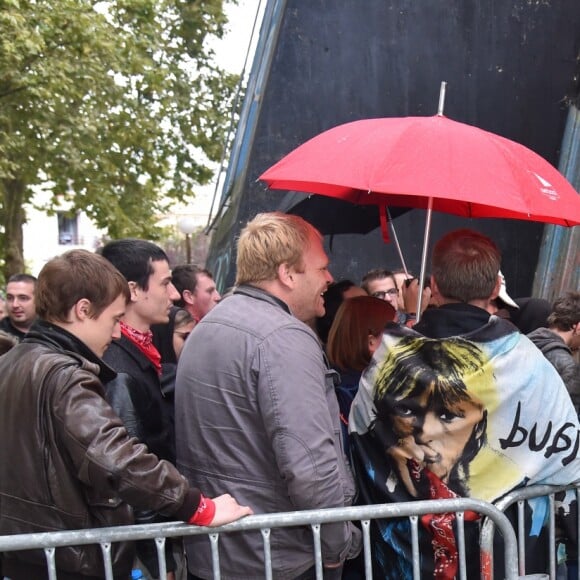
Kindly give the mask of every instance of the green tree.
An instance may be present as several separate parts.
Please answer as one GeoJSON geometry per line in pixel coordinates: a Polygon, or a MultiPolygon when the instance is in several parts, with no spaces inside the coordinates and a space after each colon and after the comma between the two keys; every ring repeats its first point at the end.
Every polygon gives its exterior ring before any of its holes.
{"type": "Polygon", "coordinates": [[[83,210],[112,237],[135,236],[157,238],[153,217],[166,209],[166,204],[192,197],[195,185],[207,183],[213,174],[207,163],[220,159],[237,76],[226,74],[213,63],[213,52],[206,47],[209,36],[222,37],[227,20],[223,11],[223,0],[114,0],[99,2],[84,0],[0,0],[0,253],[6,276],[23,269],[22,241],[23,205],[31,200],[35,186],[51,191],[51,204],[44,209],[51,211],[60,200],[69,200],[75,210],[83,210]]]}

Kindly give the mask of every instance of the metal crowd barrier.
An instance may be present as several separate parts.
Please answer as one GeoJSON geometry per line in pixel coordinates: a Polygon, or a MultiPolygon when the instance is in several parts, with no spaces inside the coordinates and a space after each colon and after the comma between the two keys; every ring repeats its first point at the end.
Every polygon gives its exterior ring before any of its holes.
{"type": "MultiPolygon", "coordinates": [[[[543,497],[547,498],[549,506],[548,523],[549,540],[546,547],[549,552],[549,580],[556,580],[557,574],[556,519],[555,515],[556,507],[555,494],[575,489],[578,509],[577,526],[577,540],[580,544],[580,489],[576,483],[565,486],[535,485],[514,490],[495,502],[494,506],[504,513],[512,505],[517,504],[517,537],[519,569],[518,573],[523,577],[526,571],[526,529],[524,517],[524,513],[526,502],[531,499],[535,499],[543,497]]],[[[480,535],[481,551],[493,556],[494,521],[489,519],[484,521],[480,535]]],[[[578,545],[578,556],[577,563],[580,570],[580,545],[578,545]]]]}
{"type": "Polygon", "coordinates": [[[57,580],[55,561],[55,551],[58,547],[75,545],[100,544],[103,555],[106,580],[113,580],[111,557],[111,543],[147,539],[155,539],[160,568],[160,578],[166,578],[166,568],[164,554],[165,539],[169,537],[183,537],[195,535],[208,535],[211,543],[214,580],[220,580],[219,549],[218,543],[220,534],[260,529],[263,538],[265,563],[264,579],[269,580],[273,579],[270,540],[270,532],[272,528],[310,525],[313,533],[316,579],[323,580],[320,530],[322,524],[346,521],[361,521],[366,580],[372,579],[370,520],[409,517],[411,526],[414,580],[421,579],[420,571],[418,517],[425,514],[455,512],[457,524],[457,542],[459,558],[459,579],[467,580],[466,573],[464,525],[464,511],[472,511],[486,517],[501,532],[504,541],[505,573],[506,580],[518,580],[517,545],[515,533],[507,517],[499,510],[489,503],[468,498],[422,501],[259,515],[251,516],[219,528],[203,528],[177,523],[138,525],[58,532],[25,534],[0,537],[0,552],[34,549],[43,549],[46,556],[50,580],[57,580]]]}

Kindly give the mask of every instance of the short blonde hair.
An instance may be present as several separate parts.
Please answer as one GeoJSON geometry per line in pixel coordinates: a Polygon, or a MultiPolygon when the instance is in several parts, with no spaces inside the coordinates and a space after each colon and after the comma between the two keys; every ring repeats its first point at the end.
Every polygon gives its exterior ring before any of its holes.
{"type": "Polygon", "coordinates": [[[237,276],[235,284],[237,285],[275,280],[277,276],[279,266],[285,263],[298,269],[302,268],[303,255],[309,247],[312,240],[322,238],[321,234],[310,224],[300,217],[279,212],[257,214],[241,232],[238,242],[237,251],[237,276]]]}

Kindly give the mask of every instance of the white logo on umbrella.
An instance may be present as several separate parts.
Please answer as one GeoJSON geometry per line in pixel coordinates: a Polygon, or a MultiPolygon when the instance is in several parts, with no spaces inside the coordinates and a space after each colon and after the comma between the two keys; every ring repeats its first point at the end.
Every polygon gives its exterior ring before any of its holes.
{"type": "Polygon", "coordinates": [[[539,190],[552,200],[556,200],[560,198],[557,192],[554,188],[552,184],[542,177],[533,171],[532,173],[538,180],[542,186],[539,190]]]}

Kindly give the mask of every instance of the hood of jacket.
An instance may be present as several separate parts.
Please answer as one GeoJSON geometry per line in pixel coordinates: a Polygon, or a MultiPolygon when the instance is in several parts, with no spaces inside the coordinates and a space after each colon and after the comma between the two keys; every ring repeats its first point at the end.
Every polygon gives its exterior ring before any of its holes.
{"type": "Polygon", "coordinates": [[[546,328],[538,328],[527,335],[530,340],[541,350],[544,355],[546,355],[555,351],[563,351],[571,355],[571,350],[560,336],[546,328]]]}

